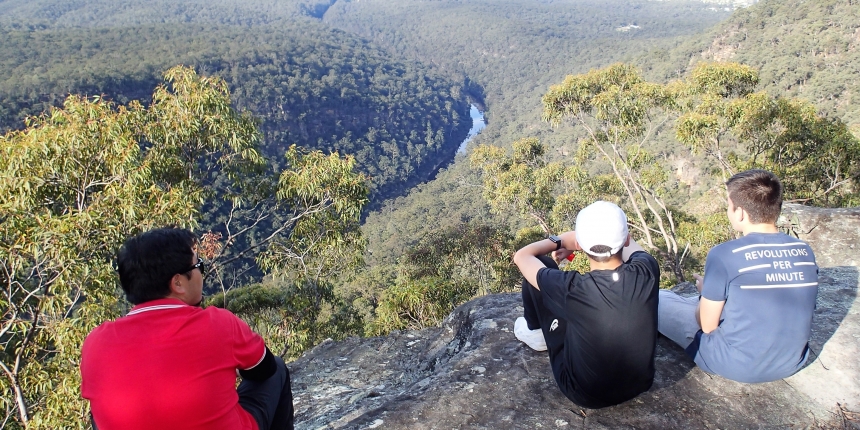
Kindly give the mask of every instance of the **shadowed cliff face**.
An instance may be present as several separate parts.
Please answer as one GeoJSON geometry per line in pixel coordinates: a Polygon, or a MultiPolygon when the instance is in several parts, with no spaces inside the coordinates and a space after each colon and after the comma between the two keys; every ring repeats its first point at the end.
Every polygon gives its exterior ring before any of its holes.
{"type": "MultiPolygon", "coordinates": [[[[819,295],[810,344],[814,352],[806,369],[785,380],[762,384],[740,384],[700,371],[679,347],[661,336],[658,340],[655,382],[649,391],[621,405],[597,410],[582,408],[567,400],[554,384],[546,353],[534,352],[513,337],[513,321],[522,314],[520,294],[498,294],[475,299],[457,308],[440,327],[413,332],[395,332],[385,337],[363,339],[353,338],[340,342],[326,341],[290,364],[298,429],[341,428],[451,429],[566,428],[852,428],[858,425],[850,411],[860,411],[860,303],[856,300],[858,284],[857,266],[821,268],[819,295]]],[[[693,285],[683,284],[675,288],[682,294],[695,294],[693,285]]],[[[811,243],[817,254],[824,249],[823,243],[811,243]]],[[[860,228],[853,231],[856,244],[860,228]]],[[[827,225],[818,225],[822,233],[827,225]]]]}

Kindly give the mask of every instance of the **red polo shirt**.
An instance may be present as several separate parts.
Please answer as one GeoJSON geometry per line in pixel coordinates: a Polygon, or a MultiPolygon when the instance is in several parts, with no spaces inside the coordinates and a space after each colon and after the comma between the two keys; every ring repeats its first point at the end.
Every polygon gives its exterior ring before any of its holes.
{"type": "Polygon", "coordinates": [[[213,307],[203,309],[187,305],[176,299],[160,299],[136,306],[124,317],[104,323],[90,333],[83,344],[81,362],[82,396],[89,400],[95,421],[99,430],[128,429],[226,429],[257,430],[258,426],[253,417],[239,405],[236,389],[237,369],[249,369],[261,362],[265,355],[265,344],[261,337],[252,331],[246,323],[228,311],[213,307]]]}

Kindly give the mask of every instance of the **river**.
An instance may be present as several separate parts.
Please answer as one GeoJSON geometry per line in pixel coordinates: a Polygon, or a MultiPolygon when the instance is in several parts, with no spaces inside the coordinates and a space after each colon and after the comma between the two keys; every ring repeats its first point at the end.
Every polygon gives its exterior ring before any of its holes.
{"type": "Polygon", "coordinates": [[[486,124],[483,113],[472,103],[470,110],[470,116],[472,120],[472,126],[466,138],[457,149],[457,154],[461,154],[465,153],[467,145],[472,139],[486,127],[486,124]]]}

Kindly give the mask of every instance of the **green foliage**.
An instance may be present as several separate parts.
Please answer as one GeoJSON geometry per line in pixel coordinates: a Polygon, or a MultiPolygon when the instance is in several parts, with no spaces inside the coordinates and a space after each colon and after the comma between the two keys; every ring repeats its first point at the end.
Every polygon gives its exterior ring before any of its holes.
{"type": "Polygon", "coordinates": [[[733,63],[701,63],[692,70],[690,81],[692,88],[699,93],[706,94],[714,94],[725,98],[730,97],[738,97],[750,94],[759,83],[758,73],[751,66],[733,63]]]}
{"type": "Polygon", "coordinates": [[[496,213],[515,212],[537,223],[545,234],[562,232],[564,228],[569,228],[572,220],[569,216],[585,206],[590,196],[584,186],[585,173],[577,166],[564,167],[560,162],[546,162],[545,155],[546,148],[535,138],[526,138],[513,143],[513,154],[507,155],[504,149],[495,146],[483,145],[475,149],[470,158],[472,168],[480,172],[483,182],[484,196],[496,213]]]}
{"type": "MultiPolygon", "coordinates": [[[[361,254],[362,241],[357,226],[362,205],[368,200],[365,178],[354,170],[354,159],[292,149],[287,152],[289,168],[282,171],[276,187],[271,179],[266,160],[257,151],[259,137],[254,120],[233,110],[225,81],[197,76],[191,69],[179,67],[165,73],[166,84],[157,88],[148,107],[136,102],[117,107],[101,98],[68,97],[63,108],[28,119],[26,130],[9,132],[0,139],[0,277],[3,288],[0,297],[0,360],[3,419],[9,426],[33,428],[86,428],[88,407],[78,394],[80,346],[87,333],[103,321],[120,316],[127,306],[119,297],[111,262],[119,245],[129,236],[151,228],[167,225],[195,228],[204,199],[215,195],[213,176],[232,190],[234,209],[245,200],[256,202],[256,221],[267,218],[270,210],[278,212],[284,221],[254,245],[234,253],[231,240],[222,243],[208,235],[201,243],[199,252],[211,254],[215,276],[243,254],[257,255],[264,248],[260,263],[278,274],[285,271],[296,255],[306,270],[293,275],[294,282],[242,292],[230,291],[250,318],[256,305],[261,315],[253,323],[292,356],[321,338],[353,332],[362,324],[319,277],[345,264],[344,255],[361,254]],[[295,316],[301,313],[301,318],[287,324],[276,316],[295,316]]],[[[230,305],[230,293],[221,302],[230,305]]]]}
{"type": "Polygon", "coordinates": [[[350,334],[361,334],[362,320],[349,304],[335,294],[333,286],[325,282],[294,282],[275,279],[268,279],[262,283],[246,286],[207,298],[206,305],[226,308],[247,322],[255,332],[261,334],[271,350],[285,358],[297,358],[301,353],[328,338],[339,340],[350,334]]]}
{"type": "Polygon", "coordinates": [[[293,145],[286,154],[288,168],[281,173],[276,198],[281,211],[290,215],[287,221],[273,233],[272,240],[266,251],[257,256],[260,267],[280,276],[286,276],[292,279],[317,284],[337,271],[352,268],[360,264],[365,245],[359,227],[361,211],[367,200],[368,191],[366,178],[355,171],[355,160],[351,157],[341,158],[336,152],[327,156],[318,151],[304,153],[293,145]]]}
{"type": "MultiPolygon", "coordinates": [[[[561,82],[566,75],[586,72],[619,61],[632,62],[672,48],[682,40],[691,38],[729,16],[729,12],[709,10],[710,5],[699,2],[629,2],[622,0],[532,1],[456,0],[425,1],[376,0],[355,2],[337,1],[325,14],[324,23],[360,36],[398,56],[437,66],[458,84],[458,88],[484,111],[488,125],[467,149],[489,143],[509,150],[511,143],[527,137],[536,137],[548,148],[547,160],[557,161],[575,152],[581,135],[572,128],[553,129],[541,124],[541,96],[551,84],[561,82]],[[634,22],[642,28],[623,33],[615,28],[634,22]]],[[[433,181],[414,188],[409,195],[389,202],[368,216],[364,229],[369,241],[369,262],[397,254],[402,246],[432,232],[439,225],[479,219],[510,225],[513,231],[523,226],[517,212],[487,214],[487,205],[480,192],[481,184],[468,169],[469,162],[461,158],[433,181]]],[[[596,168],[593,163],[579,166],[590,171],[596,168]]]]}
{"type": "MultiPolygon", "coordinates": [[[[400,62],[366,43],[309,20],[295,20],[274,26],[240,27],[200,23],[188,24],[137,24],[121,28],[52,28],[44,31],[0,29],[0,103],[0,129],[21,128],[23,118],[60,104],[67,93],[99,94],[120,102],[148,97],[160,79],[161,72],[176,64],[188,64],[205,75],[222,78],[232,93],[232,107],[255,114],[261,134],[260,149],[278,168],[285,152],[293,143],[305,148],[353,155],[358,169],[373,179],[370,184],[374,201],[396,195],[431,176],[440,165],[450,159],[469,128],[468,103],[458,94],[460,86],[417,64],[400,62]]],[[[212,219],[222,214],[210,214],[202,223],[211,227],[212,219]]],[[[146,8],[143,3],[132,8],[146,8]]]]}
{"type": "Polygon", "coordinates": [[[650,51],[674,44],[677,37],[693,36],[730,15],[726,12],[709,10],[707,5],[695,2],[629,2],[624,0],[534,1],[501,2],[490,0],[461,1],[447,0],[429,2],[417,1],[379,0],[362,2],[336,2],[326,13],[324,22],[368,39],[403,57],[437,65],[456,81],[463,82],[466,93],[489,108],[489,128],[482,133],[491,141],[512,142],[526,136],[538,137],[552,147],[563,144],[570,136],[534,127],[539,120],[540,104],[539,95],[552,83],[571,73],[581,73],[619,61],[631,61],[650,51]],[[623,33],[617,28],[635,22],[641,28],[623,33]]]}
{"type": "Polygon", "coordinates": [[[3,405],[13,423],[33,428],[84,427],[87,407],[78,394],[80,345],[88,332],[100,322],[118,316],[122,308],[115,287],[116,279],[110,263],[119,244],[129,235],[160,225],[192,227],[204,193],[195,170],[199,154],[182,151],[198,143],[218,151],[217,159],[252,165],[258,160],[253,140],[241,141],[242,120],[228,109],[229,101],[217,83],[197,79],[190,71],[176,68],[166,76],[173,89],[159,88],[159,101],[146,108],[137,103],[117,108],[100,98],[69,97],[62,108],[28,120],[28,129],[0,137],[0,245],[1,282],[4,286],[0,306],[3,310],[0,331],[3,405]],[[151,121],[156,117],[164,124],[190,124],[185,128],[169,127],[154,133],[151,121]],[[181,115],[190,104],[198,108],[194,116],[181,115]],[[198,119],[206,125],[195,126],[198,119]],[[232,145],[215,143],[231,141],[232,145]]]}
{"type": "Polygon", "coordinates": [[[512,291],[519,286],[520,276],[510,259],[515,245],[514,238],[500,228],[476,222],[438,230],[433,234],[425,236],[419,243],[405,252],[396,268],[398,274],[396,280],[380,294],[375,319],[367,330],[370,334],[379,335],[395,329],[415,329],[436,325],[457,306],[475,297],[494,293],[512,291]]]}
{"type": "Polygon", "coordinates": [[[718,64],[705,63],[697,66],[689,82],[680,84],[687,86],[685,107],[675,129],[678,140],[718,160],[724,180],[734,172],[755,168],[761,168],[775,172],[785,183],[785,199],[826,206],[842,206],[856,204],[860,199],[858,187],[860,178],[860,142],[842,121],[820,116],[813,105],[805,101],[771,96],[763,92],[752,92],[753,86],[758,80],[758,74],[747,66],[732,63],[718,64]]]}
{"type": "MultiPolygon", "coordinates": [[[[568,118],[585,131],[587,138],[581,143],[577,159],[579,164],[596,157],[606,162],[623,189],[621,201],[630,215],[631,225],[640,235],[640,240],[646,248],[657,252],[664,266],[670,269],[677,281],[682,281],[691,261],[687,260],[695,237],[701,253],[716,242],[702,241],[697,229],[715,227],[712,220],[697,220],[670,204],[675,188],[667,174],[670,167],[660,162],[669,158],[667,154],[654,154],[649,147],[654,131],[678,114],[675,130],[678,140],[716,160],[724,181],[736,171],[754,168],[771,170],[782,178],[786,187],[786,198],[821,205],[843,205],[858,202],[859,142],[841,121],[820,117],[809,103],[753,92],[759,80],[757,72],[748,66],[731,63],[701,63],[694,69],[687,80],[679,80],[664,85],[645,82],[634,68],[621,64],[579,75],[567,77],[563,83],[552,87],[544,97],[544,119],[556,126],[568,118]]],[[[717,234],[712,239],[724,238],[724,234],[717,234]]]]}
{"type": "Polygon", "coordinates": [[[401,275],[408,279],[435,278],[448,279],[476,285],[476,295],[483,295],[513,290],[519,279],[519,275],[511,260],[511,256],[515,250],[512,246],[512,237],[501,228],[479,223],[460,224],[454,228],[440,230],[435,234],[426,236],[414,247],[407,250],[401,260],[401,275]]]}
{"type": "Polygon", "coordinates": [[[582,75],[568,76],[562,84],[552,86],[544,96],[544,119],[557,127],[565,119],[570,119],[585,132],[587,137],[581,142],[577,158],[580,163],[601,160],[608,164],[622,191],[617,194],[599,189],[594,197],[617,202],[626,208],[630,225],[638,234],[640,242],[645,248],[657,253],[664,266],[669,268],[678,283],[684,281],[683,265],[688,249],[679,242],[675,220],[676,209],[667,202],[666,169],[647,147],[656,128],[667,119],[665,111],[676,106],[677,95],[669,87],[646,82],[634,67],[622,64],[618,64],[582,75]]]}
{"type": "Polygon", "coordinates": [[[456,306],[473,297],[477,285],[459,281],[430,277],[424,277],[419,279],[400,281],[386,290],[379,305],[376,309],[376,318],[368,330],[371,335],[382,335],[394,330],[415,330],[439,324],[456,306]]]}
{"type": "Polygon", "coordinates": [[[404,249],[415,246],[422,238],[433,234],[440,229],[456,228],[460,224],[476,221],[485,222],[492,219],[499,224],[509,225],[511,221],[517,221],[516,214],[504,214],[496,215],[491,213],[491,208],[481,196],[482,188],[477,185],[478,177],[468,169],[468,164],[456,162],[450,169],[441,170],[436,180],[416,186],[408,195],[387,201],[379,210],[370,212],[365,220],[362,231],[368,242],[366,261],[371,268],[382,265],[392,265],[396,264],[404,249]]]}

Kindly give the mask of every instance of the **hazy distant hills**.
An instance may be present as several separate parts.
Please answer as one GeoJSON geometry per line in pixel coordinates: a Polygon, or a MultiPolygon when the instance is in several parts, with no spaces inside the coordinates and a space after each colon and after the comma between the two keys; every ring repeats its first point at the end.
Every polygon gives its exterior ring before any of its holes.
{"type": "MultiPolygon", "coordinates": [[[[731,9],[748,7],[759,2],[761,0],[697,0],[703,3],[710,4],[717,6],[727,7],[731,9]]],[[[649,1],[663,2],[667,2],[680,1],[678,0],[650,0],[649,1]]]]}
{"type": "Polygon", "coordinates": [[[751,65],[760,71],[762,89],[777,95],[803,98],[816,104],[822,113],[842,119],[852,125],[860,126],[860,35],[860,3],[837,0],[762,0],[753,6],[738,10],[727,20],[706,33],[690,39],[677,48],[661,51],[643,59],[640,65],[655,72],[654,77],[665,80],[673,78],[701,61],[732,61],[751,65]]]}
{"type": "Polygon", "coordinates": [[[335,0],[176,0],[149,0],[145,1],[129,0],[1,0],[0,5],[0,24],[27,27],[118,27],[148,24],[175,23],[199,23],[245,25],[258,25],[287,20],[302,16],[320,15],[335,0]]]}
{"type": "Polygon", "coordinates": [[[324,22],[341,30],[358,35],[387,50],[394,56],[414,59],[442,71],[454,79],[468,79],[484,89],[490,126],[482,133],[482,140],[504,145],[524,136],[538,134],[553,140],[553,134],[539,118],[541,96],[549,86],[562,80],[566,74],[583,72],[619,61],[633,61],[655,49],[671,49],[679,39],[695,37],[729,16],[729,12],[716,10],[698,1],[682,1],[667,3],[626,0],[501,1],[479,0],[468,1],[363,0],[359,1],[338,1],[328,9],[323,18],[324,22]],[[630,24],[637,27],[626,32],[618,30],[630,24]]]}

